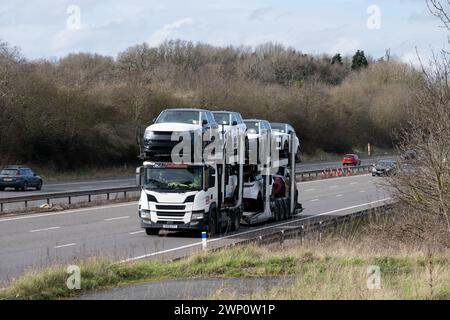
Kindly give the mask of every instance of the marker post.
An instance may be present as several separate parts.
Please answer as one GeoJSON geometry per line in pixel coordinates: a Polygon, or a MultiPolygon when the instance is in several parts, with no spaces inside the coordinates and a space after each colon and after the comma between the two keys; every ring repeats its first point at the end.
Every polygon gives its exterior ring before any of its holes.
{"type": "Polygon", "coordinates": [[[202,246],[203,250],[206,250],[207,246],[207,234],[204,230],[202,233],[202,246]]]}

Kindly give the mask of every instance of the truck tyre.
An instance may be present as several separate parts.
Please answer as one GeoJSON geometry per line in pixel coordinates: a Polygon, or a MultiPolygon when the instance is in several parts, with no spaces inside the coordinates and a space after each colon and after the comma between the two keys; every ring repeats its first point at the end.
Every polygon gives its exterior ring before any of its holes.
{"type": "Polygon", "coordinates": [[[273,213],[274,221],[277,222],[280,220],[280,204],[278,200],[275,200],[275,204],[273,208],[273,213]]]}
{"type": "Polygon", "coordinates": [[[286,211],[286,213],[285,218],[288,219],[291,217],[290,202],[291,201],[287,198],[284,199],[284,200],[286,211]]]}
{"type": "Polygon", "coordinates": [[[234,213],[231,227],[231,231],[238,231],[240,227],[241,214],[241,210],[239,210],[234,213]]]}
{"type": "Polygon", "coordinates": [[[160,229],[152,228],[145,228],[146,234],[149,235],[159,235],[159,233],[160,229]]]}
{"type": "Polygon", "coordinates": [[[217,228],[216,215],[215,210],[210,210],[208,222],[208,233],[209,237],[214,236],[216,233],[217,228]]]}
{"type": "Polygon", "coordinates": [[[280,220],[285,220],[287,217],[287,210],[284,199],[280,199],[280,206],[281,210],[280,215],[280,220]]]}

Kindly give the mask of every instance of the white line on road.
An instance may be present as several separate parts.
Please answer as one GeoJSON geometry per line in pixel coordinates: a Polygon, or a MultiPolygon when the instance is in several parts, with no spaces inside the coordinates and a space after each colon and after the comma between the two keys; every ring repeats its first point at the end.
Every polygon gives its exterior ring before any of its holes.
{"type": "Polygon", "coordinates": [[[63,245],[55,246],[54,245],[54,249],[63,248],[67,247],[74,246],[77,244],[75,243],[72,243],[63,245]]]}
{"type": "MultiPolygon", "coordinates": [[[[246,234],[260,231],[285,225],[290,224],[294,222],[302,221],[310,219],[314,217],[322,216],[353,209],[362,207],[366,206],[370,206],[374,204],[385,203],[393,198],[388,197],[383,199],[378,200],[362,204],[334,210],[303,218],[280,223],[264,227],[251,229],[251,230],[238,233],[218,238],[207,240],[208,243],[213,242],[224,240],[232,237],[241,236],[246,234]]],[[[203,242],[198,242],[192,244],[152,253],[126,259],[118,262],[123,263],[140,260],[154,256],[171,252],[184,249],[202,245],[203,242]]]]}
{"type": "Polygon", "coordinates": [[[58,229],[62,228],[58,226],[56,226],[58,227],[53,227],[41,229],[30,230],[29,232],[32,233],[44,231],[46,231],[58,229]]]}
{"type": "Polygon", "coordinates": [[[137,202],[138,201],[135,201],[124,204],[122,204],[103,206],[99,206],[90,208],[82,209],[70,210],[58,212],[42,214],[34,214],[23,216],[11,218],[8,218],[0,219],[0,223],[4,222],[20,220],[36,218],[52,216],[68,214],[73,213],[84,213],[86,212],[102,210],[115,208],[136,206],[137,202]]]}
{"type": "Polygon", "coordinates": [[[142,233],[146,232],[144,230],[140,230],[140,231],[131,232],[128,234],[133,235],[142,233]]]}
{"type": "Polygon", "coordinates": [[[337,195],[335,196],[337,197],[343,197],[343,194],[339,194],[337,195]]]}
{"type": "Polygon", "coordinates": [[[305,189],[307,190],[303,190],[306,192],[314,191],[316,189],[305,189]]]}
{"type": "Polygon", "coordinates": [[[356,185],[357,183],[358,182],[354,182],[350,183],[350,185],[356,185]]]}
{"type": "Polygon", "coordinates": [[[334,181],[338,181],[343,179],[352,180],[350,179],[364,178],[372,174],[362,174],[360,175],[353,176],[337,177],[325,179],[315,180],[311,181],[299,182],[300,185],[302,185],[316,183],[321,183],[328,182],[332,179],[334,181]]]}
{"type": "Polygon", "coordinates": [[[310,200],[310,202],[315,202],[320,200],[318,199],[314,199],[310,200]]]}
{"type": "Polygon", "coordinates": [[[111,221],[125,219],[130,218],[130,216],[120,216],[122,217],[117,217],[113,218],[105,219],[105,221],[111,221]]]}
{"type": "Polygon", "coordinates": [[[360,193],[365,193],[367,191],[364,190],[360,190],[360,193]]]}
{"type": "Polygon", "coordinates": [[[330,186],[330,188],[338,188],[338,185],[332,185],[334,186],[330,186]]]}

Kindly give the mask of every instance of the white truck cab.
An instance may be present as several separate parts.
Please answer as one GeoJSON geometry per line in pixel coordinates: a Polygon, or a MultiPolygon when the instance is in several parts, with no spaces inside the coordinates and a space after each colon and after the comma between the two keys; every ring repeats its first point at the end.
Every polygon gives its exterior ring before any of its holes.
{"type": "Polygon", "coordinates": [[[217,214],[218,188],[216,178],[216,170],[213,166],[205,165],[193,165],[177,164],[166,162],[145,162],[139,171],[142,189],[139,204],[139,213],[142,227],[146,229],[148,234],[156,234],[162,229],[178,229],[183,230],[196,229],[207,229],[215,227],[209,216],[217,214]]]}

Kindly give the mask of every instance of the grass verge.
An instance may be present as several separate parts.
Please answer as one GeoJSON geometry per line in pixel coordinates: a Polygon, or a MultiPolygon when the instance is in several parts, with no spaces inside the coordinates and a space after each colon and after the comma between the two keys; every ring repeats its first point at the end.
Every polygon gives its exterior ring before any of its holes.
{"type": "Polygon", "coordinates": [[[82,180],[94,180],[98,179],[119,178],[126,178],[133,177],[135,173],[135,167],[131,165],[125,165],[123,166],[110,167],[100,168],[90,168],[92,167],[81,168],[77,170],[69,171],[58,171],[43,167],[39,168],[40,167],[31,166],[39,175],[43,177],[44,183],[49,182],[69,181],[82,180]]]}
{"type": "Polygon", "coordinates": [[[282,274],[291,274],[295,267],[295,261],[290,257],[272,257],[253,247],[237,248],[210,253],[201,253],[186,259],[169,262],[164,262],[156,260],[145,261],[123,264],[116,264],[104,259],[91,259],[77,263],[71,263],[80,266],[81,276],[81,290],[69,290],[66,283],[69,276],[66,265],[54,265],[42,271],[26,275],[14,281],[6,288],[0,292],[0,299],[57,299],[71,297],[96,290],[116,287],[137,282],[184,278],[207,277],[237,277],[260,276],[270,276],[282,274]]]}
{"type": "Polygon", "coordinates": [[[432,283],[430,287],[429,261],[422,251],[409,248],[392,250],[375,248],[371,244],[348,241],[335,241],[330,239],[317,243],[313,243],[300,246],[297,240],[282,248],[277,246],[261,247],[254,246],[238,247],[212,252],[200,253],[188,258],[171,262],[164,262],[156,260],[144,261],[125,264],[115,264],[103,259],[92,259],[78,262],[81,272],[81,290],[69,290],[65,284],[69,276],[64,265],[55,265],[41,272],[28,274],[14,281],[0,293],[0,299],[56,299],[72,297],[97,290],[112,288],[134,283],[169,279],[218,277],[225,278],[278,276],[291,276],[294,280],[291,286],[255,292],[249,296],[242,297],[237,293],[228,294],[222,290],[210,298],[219,299],[236,299],[240,298],[255,299],[450,299],[450,272],[449,268],[450,254],[445,252],[434,255],[432,262],[433,266],[432,283]],[[367,272],[369,266],[379,266],[381,273],[381,289],[370,290],[367,286],[369,276],[367,272]]]}

